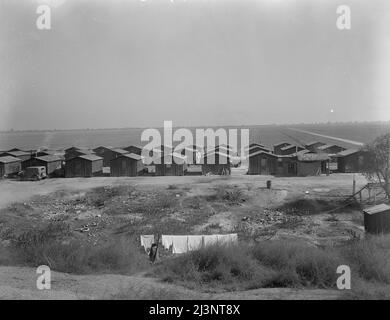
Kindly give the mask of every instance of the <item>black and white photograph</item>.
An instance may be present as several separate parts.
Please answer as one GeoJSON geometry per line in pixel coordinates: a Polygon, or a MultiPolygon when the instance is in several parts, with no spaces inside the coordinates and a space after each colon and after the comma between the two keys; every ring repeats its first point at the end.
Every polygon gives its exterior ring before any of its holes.
{"type": "Polygon", "coordinates": [[[140,310],[146,318],[238,318],[249,312],[244,303],[255,300],[257,310],[265,300],[390,300],[390,1],[381,0],[0,0],[0,300],[136,300],[146,304],[140,310]]]}

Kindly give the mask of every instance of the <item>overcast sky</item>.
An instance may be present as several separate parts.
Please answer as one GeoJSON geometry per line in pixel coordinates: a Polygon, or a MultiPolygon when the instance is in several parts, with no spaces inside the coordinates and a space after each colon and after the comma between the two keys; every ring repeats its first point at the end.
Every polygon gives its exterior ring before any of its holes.
{"type": "Polygon", "coordinates": [[[390,4],[388,0],[185,0],[145,0],[113,0],[109,1],[91,0],[0,0],[0,130],[17,129],[57,129],[161,126],[164,120],[172,120],[177,126],[257,124],[344,121],[390,120],[390,40],[388,34],[390,27],[390,4]],[[39,2],[52,4],[52,30],[42,32],[36,28],[36,9],[39,2]],[[342,4],[350,5],[352,13],[352,29],[340,31],[336,27],[336,7],[342,4]]]}

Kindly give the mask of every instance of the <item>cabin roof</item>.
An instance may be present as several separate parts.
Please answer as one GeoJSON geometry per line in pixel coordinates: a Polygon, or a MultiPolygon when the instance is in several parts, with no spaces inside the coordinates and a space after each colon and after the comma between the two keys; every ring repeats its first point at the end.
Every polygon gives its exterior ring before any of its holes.
{"type": "MultiPolygon", "coordinates": [[[[141,156],[133,153],[126,153],[128,154],[124,154],[120,156],[117,158],[115,159],[124,158],[122,157],[128,158],[134,160],[141,160],[142,158],[141,156]]],[[[114,158],[113,160],[115,160],[114,158]]]]}
{"type": "Polygon", "coordinates": [[[311,153],[305,153],[299,154],[298,152],[297,157],[298,161],[306,162],[323,161],[329,160],[329,156],[325,154],[311,153]]]}
{"type": "Polygon", "coordinates": [[[317,148],[320,150],[325,150],[332,147],[340,147],[334,144],[326,144],[324,145],[323,145],[317,148]]]}
{"type": "Polygon", "coordinates": [[[290,143],[286,142],[281,142],[273,145],[274,147],[278,147],[282,145],[290,145],[290,143]]]}
{"type": "Polygon", "coordinates": [[[362,211],[370,215],[373,214],[382,213],[380,212],[390,211],[390,206],[386,204],[379,204],[365,209],[362,211]]]}
{"type": "Polygon", "coordinates": [[[293,148],[298,148],[298,146],[292,145],[287,145],[289,146],[282,147],[281,150],[283,151],[293,148]]]}
{"type": "Polygon", "coordinates": [[[322,145],[325,145],[325,143],[318,141],[312,141],[308,143],[305,145],[309,147],[319,143],[322,145]]]}
{"type": "Polygon", "coordinates": [[[213,150],[209,152],[204,155],[204,158],[206,158],[214,154],[217,155],[225,157],[230,158],[231,156],[225,153],[220,151],[213,150]]]}
{"type": "Polygon", "coordinates": [[[266,152],[266,151],[261,150],[256,152],[255,152],[249,155],[249,157],[253,157],[261,154],[265,154],[273,157],[278,158],[278,155],[276,155],[270,152],[266,152]]]}
{"type": "Polygon", "coordinates": [[[22,156],[26,156],[31,154],[30,153],[22,151],[7,151],[9,152],[5,152],[5,153],[10,155],[14,157],[22,156]]]}
{"type": "Polygon", "coordinates": [[[337,156],[341,157],[346,156],[348,156],[359,152],[361,150],[355,149],[349,149],[342,151],[337,154],[337,156]]]}
{"type": "Polygon", "coordinates": [[[94,154],[84,154],[86,155],[81,155],[71,159],[79,158],[84,159],[90,161],[104,160],[103,159],[103,158],[98,156],[94,154]]]}
{"type": "Polygon", "coordinates": [[[10,163],[23,161],[21,159],[11,156],[2,156],[4,157],[0,157],[0,163],[10,163]]]}
{"type": "Polygon", "coordinates": [[[45,162],[51,162],[60,161],[63,159],[59,156],[55,155],[47,155],[43,156],[39,156],[34,158],[45,162]]]}
{"type": "Polygon", "coordinates": [[[128,151],[120,148],[114,148],[110,150],[113,150],[111,151],[122,154],[125,154],[130,153],[128,151]]]}

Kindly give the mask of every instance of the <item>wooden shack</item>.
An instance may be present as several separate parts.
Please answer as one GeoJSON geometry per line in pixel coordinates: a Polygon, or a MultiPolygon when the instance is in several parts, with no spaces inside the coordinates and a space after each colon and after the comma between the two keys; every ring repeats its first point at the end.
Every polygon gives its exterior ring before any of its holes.
{"type": "Polygon", "coordinates": [[[195,145],[191,145],[183,148],[180,150],[179,151],[181,155],[186,157],[186,163],[189,164],[195,165],[195,164],[199,163],[203,155],[204,151],[204,149],[200,146],[195,145]]]}
{"type": "Polygon", "coordinates": [[[142,151],[142,147],[133,145],[130,145],[130,146],[122,148],[124,150],[128,152],[128,153],[132,153],[137,155],[141,155],[142,151]]]}
{"type": "Polygon", "coordinates": [[[65,178],[80,177],[90,177],[102,175],[103,163],[103,158],[93,154],[87,155],[82,155],[66,160],[65,165],[65,178]]]}
{"type": "Polygon", "coordinates": [[[264,148],[266,148],[266,146],[260,143],[252,142],[252,144],[251,142],[247,148],[248,148],[248,149],[252,147],[257,146],[264,148]]]}
{"type": "Polygon", "coordinates": [[[367,208],[363,210],[364,218],[364,225],[366,233],[375,234],[381,234],[390,233],[390,206],[386,204],[381,204],[371,207],[367,208]]]}
{"type": "Polygon", "coordinates": [[[317,152],[322,153],[332,154],[336,154],[345,150],[347,150],[346,149],[340,146],[334,145],[322,145],[317,148],[317,152]]]}
{"type": "Polygon", "coordinates": [[[296,156],[292,155],[282,156],[279,155],[277,158],[276,175],[279,176],[296,176],[297,174],[297,161],[296,156]]]}
{"type": "Polygon", "coordinates": [[[33,166],[44,166],[46,169],[46,175],[51,176],[57,172],[62,169],[63,160],[61,157],[53,155],[46,155],[44,156],[40,156],[32,158],[23,162],[22,165],[23,169],[33,166]]]}
{"type": "Polygon", "coordinates": [[[318,152],[318,148],[321,146],[325,145],[325,143],[317,141],[314,141],[307,143],[305,146],[306,149],[312,152],[318,152]]]}
{"type": "Polygon", "coordinates": [[[338,172],[345,173],[354,173],[361,172],[363,168],[364,164],[364,152],[360,150],[356,149],[348,149],[338,153],[336,156],[337,160],[337,166],[338,172]]]}
{"type": "Polygon", "coordinates": [[[298,146],[292,145],[288,145],[281,148],[280,147],[279,155],[290,155],[298,152],[304,150],[304,148],[298,146]]]}
{"type": "Polygon", "coordinates": [[[253,175],[275,175],[277,171],[277,162],[278,156],[274,154],[260,150],[249,155],[249,163],[248,174],[253,175]]]}
{"type": "Polygon", "coordinates": [[[123,149],[101,146],[100,147],[94,148],[93,151],[96,155],[102,157],[103,159],[103,166],[105,167],[109,167],[110,165],[111,160],[112,160],[124,154],[128,154],[130,152],[128,151],[123,149]]]}
{"type": "Polygon", "coordinates": [[[273,146],[274,152],[274,154],[279,155],[281,155],[281,149],[285,147],[290,145],[291,144],[286,142],[283,142],[276,144],[273,146]]]}
{"type": "Polygon", "coordinates": [[[32,153],[33,155],[33,157],[38,157],[50,155],[52,156],[56,156],[62,159],[63,160],[65,160],[65,153],[64,151],[56,150],[39,150],[41,151],[36,151],[32,153]]]}
{"type": "Polygon", "coordinates": [[[162,156],[159,162],[160,163],[154,163],[155,167],[155,175],[158,176],[181,176],[185,174],[186,168],[187,166],[185,162],[185,157],[177,153],[174,153],[170,154],[166,154],[162,156]]]}
{"type": "Polygon", "coordinates": [[[66,149],[65,152],[64,156],[65,160],[67,160],[83,155],[87,155],[94,154],[94,152],[93,151],[88,149],[84,149],[73,147],[66,149]]]}
{"type": "Polygon", "coordinates": [[[305,153],[297,154],[297,176],[313,176],[320,175],[323,173],[324,163],[325,163],[329,161],[329,157],[325,154],[321,154],[313,153],[307,152],[309,153],[305,153]]]}
{"type": "Polygon", "coordinates": [[[231,171],[231,164],[230,157],[228,154],[221,152],[212,151],[206,154],[205,154],[202,160],[202,171],[203,175],[211,174],[216,175],[230,175],[231,171]]]}
{"type": "Polygon", "coordinates": [[[0,179],[9,176],[15,175],[22,170],[22,161],[21,159],[10,156],[3,156],[1,157],[0,158],[0,179]]]}
{"type": "Polygon", "coordinates": [[[121,155],[116,158],[111,160],[110,165],[110,172],[111,176],[115,177],[124,176],[136,176],[142,173],[144,167],[141,156],[137,154],[131,153],[121,155]]]}
{"type": "Polygon", "coordinates": [[[269,149],[263,146],[257,145],[253,145],[249,147],[248,150],[249,155],[257,152],[261,151],[269,153],[271,153],[273,152],[269,149]]]}

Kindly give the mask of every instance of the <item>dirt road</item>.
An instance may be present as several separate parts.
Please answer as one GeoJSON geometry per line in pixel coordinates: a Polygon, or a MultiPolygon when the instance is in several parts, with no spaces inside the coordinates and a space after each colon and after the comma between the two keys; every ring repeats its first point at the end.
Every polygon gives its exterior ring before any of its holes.
{"type": "Polygon", "coordinates": [[[258,289],[239,292],[208,293],[190,290],[180,286],[164,283],[152,278],[147,278],[140,276],[128,276],[107,274],[101,275],[72,275],[64,273],[54,272],[51,273],[51,289],[41,291],[36,288],[36,281],[37,277],[36,270],[32,268],[20,267],[0,267],[0,299],[64,299],[68,300],[81,299],[182,299],[214,300],[223,299],[243,299],[247,300],[254,299],[264,300],[285,299],[307,300],[322,299],[337,299],[341,297],[341,292],[336,290],[303,290],[282,288],[262,289],[258,289]]]}
{"type": "Polygon", "coordinates": [[[364,143],[356,141],[345,139],[340,138],[326,135],[321,134],[308,131],[294,128],[289,128],[287,129],[291,130],[308,134],[325,138],[343,142],[355,145],[360,147],[364,145],[364,143]]]}
{"type": "MultiPolygon", "coordinates": [[[[56,178],[44,180],[38,182],[26,181],[0,180],[0,208],[4,207],[14,202],[20,202],[28,200],[32,197],[38,195],[45,195],[56,191],[65,190],[84,190],[101,186],[128,185],[168,185],[205,184],[203,183],[219,184],[223,183],[230,184],[252,184],[256,187],[266,187],[266,180],[272,180],[272,184],[273,188],[290,190],[296,192],[304,192],[309,190],[329,188],[343,192],[352,192],[352,174],[333,174],[329,176],[297,177],[282,177],[247,175],[240,174],[228,177],[214,176],[194,176],[150,177],[118,177],[74,178],[56,178]]],[[[362,175],[356,174],[357,189],[365,184],[366,180],[362,175]]]]}

